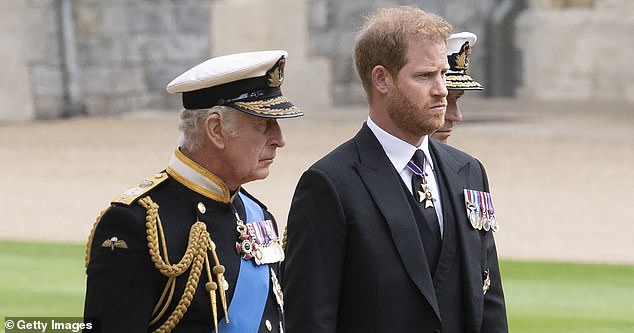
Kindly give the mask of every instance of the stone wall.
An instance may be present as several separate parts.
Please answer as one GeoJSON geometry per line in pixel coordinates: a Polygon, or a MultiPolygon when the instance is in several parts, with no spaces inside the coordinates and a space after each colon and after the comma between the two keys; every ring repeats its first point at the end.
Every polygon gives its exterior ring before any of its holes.
{"type": "Polygon", "coordinates": [[[329,58],[308,54],[308,28],[307,19],[310,14],[306,0],[216,0],[212,4],[212,25],[210,29],[212,44],[212,55],[216,56],[230,53],[261,50],[282,49],[289,52],[288,61],[285,66],[285,83],[282,87],[283,92],[289,99],[306,113],[317,112],[330,109],[332,105],[331,96],[331,68],[329,58]]]}
{"type": "Polygon", "coordinates": [[[128,112],[132,110],[179,108],[179,97],[165,94],[164,86],[177,74],[212,55],[259,49],[282,48],[289,50],[288,82],[285,92],[300,104],[314,110],[329,108],[332,104],[341,105],[365,103],[365,97],[352,62],[352,50],[355,33],[363,23],[363,17],[381,6],[413,5],[444,16],[459,30],[470,30],[480,35],[472,58],[471,75],[487,86],[483,59],[486,52],[487,37],[484,32],[486,15],[499,0],[369,1],[331,0],[176,0],[23,0],[18,1],[3,1],[0,8],[0,43],[14,46],[0,51],[0,75],[14,79],[4,82],[0,98],[0,119],[11,120],[47,119],[76,114],[109,115],[128,112]],[[74,38],[68,42],[63,38],[61,5],[65,1],[72,5],[71,21],[74,38]],[[67,48],[76,53],[75,64],[77,71],[75,81],[68,74],[67,48]]]}
{"type": "Polygon", "coordinates": [[[164,87],[175,77],[188,68],[208,58],[210,53],[210,43],[208,29],[210,22],[210,12],[209,1],[198,0],[162,1],[152,0],[132,0],[88,1],[75,1],[75,10],[78,56],[81,69],[81,84],[86,103],[86,111],[90,114],[114,114],[143,109],[162,109],[170,107],[178,107],[180,100],[176,98],[168,98],[164,87]]]}
{"type": "Polygon", "coordinates": [[[165,86],[175,76],[189,67],[209,57],[210,51],[209,29],[210,23],[210,3],[204,0],[182,0],[178,1],[158,0],[70,0],[71,15],[64,17],[60,8],[65,0],[27,0],[13,1],[3,0],[0,4],[0,75],[3,79],[0,91],[0,120],[17,120],[46,119],[81,113],[92,115],[107,115],[123,113],[135,110],[177,107],[180,101],[176,96],[166,96],[165,86]],[[67,57],[69,50],[75,53],[76,82],[69,78],[67,57]],[[72,23],[74,39],[68,42],[63,35],[62,25],[65,19],[72,23]],[[74,92],[80,105],[69,105],[69,97],[74,92]]]}
{"type": "Polygon", "coordinates": [[[470,74],[485,86],[485,95],[500,96],[494,88],[509,85],[501,80],[511,76],[511,91],[530,98],[545,99],[616,99],[634,103],[634,69],[629,64],[634,52],[631,34],[634,29],[634,0],[516,0],[528,5],[503,37],[512,40],[510,46],[491,30],[490,22],[512,0],[421,0],[417,1],[395,0],[178,0],[21,0],[17,1],[1,0],[0,6],[0,121],[20,121],[57,118],[72,114],[110,115],[145,109],[172,109],[180,107],[180,97],[166,94],[165,85],[178,74],[212,55],[259,49],[284,48],[290,52],[285,92],[301,106],[317,111],[335,105],[365,104],[365,95],[354,68],[352,51],[355,34],[363,23],[363,18],[378,8],[400,5],[413,5],[443,16],[455,26],[455,31],[474,31],[479,38],[472,55],[470,74]],[[73,39],[67,42],[62,23],[69,19],[72,24],[73,39]],[[62,15],[62,2],[73,5],[70,17],[62,15]],[[497,60],[500,56],[514,59],[507,65],[497,60]],[[75,52],[74,64],[68,64],[69,51],[75,52]],[[76,78],[69,74],[69,65],[77,68],[76,78]]]}
{"type": "Polygon", "coordinates": [[[415,6],[430,12],[441,15],[454,25],[455,31],[470,31],[476,33],[479,38],[473,52],[471,65],[469,70],[471,75],[486,86],[485,68],[484,57],[486,53],[487,37],[484,33],[488,14],[492,11],[493,6],[500,1],[492,0],[469,1],[465,0],[433,0],[411,1],[402,0],[364,1],[336,0],[308,0],[309,54],[328,58],[332,65],[332,95],[333,103],[337,105],[356,104],[365,103],[365,93],[355,70],[352,55],[356,33],[364,23],[364,18],[379,8],[403,5],[415,6]]]}
{"type": "Polygon", "coordinates": [[[522,14],[517,23],[517,45],[521,50],[525,61],[523,66],[524,84],[520,91],[521,95],[539,99],[554,100],[618,100],[630,103],[634,102],[634,68],[629,65],[634,57],[634,46],[632,34],[634,30],[634,2],[627,0],[586,0],[550,1],[533,1],[530,9],[522,14]]]}
{"type": "Polygon", "coordinates": [[[52,0],[48,1],[12,1],[2,0],[0,6],[0,121],[23,121],[35,118],[37,113],[60,113],[62,101],[62,74],[59,54],[58,31],[57,19],[52,0]]]}

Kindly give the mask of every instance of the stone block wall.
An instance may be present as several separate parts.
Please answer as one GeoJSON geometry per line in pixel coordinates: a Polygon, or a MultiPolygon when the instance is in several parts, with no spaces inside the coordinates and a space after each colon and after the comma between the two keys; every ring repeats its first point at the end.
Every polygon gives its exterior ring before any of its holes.
{"type": "Polygon", "coordinates": [[[213,56],[217,56],[237,52],[264,50],[281,49],[288,51],[289,55],[285,68],[285,82],[282,88],[283,92],[290,100],[307,114],[328,110],[332,107],[331,94],[331,70],[329,58],[308,54],[308,26],[307,21],[310,11],[307,7],[307,0],[215,0],[212,5],[212,19],[211,34],[213,56]]]}
{"type": "Polygon", "coordinates": [[[210,12],[209,1],[197,0],[165,1],[147,0],[133,0],[89,1],[75,1],[75,19],[78,59],[81,70],[81,86],[86,104],[85,109],[88,114],[115,114],[127,112],[132,110],[178,108],[181,102],[177,96],[168,96],[165,91],[165,86],[176,76],[190,67],[208,58],[210,53],[210,43],[208,29],[210,22],[210,12]]]}
{"type": "Polygon", "coordinates": [[[63,101],[62,78],[59,43],[59,27],[53,0],[26,0],[22,1],[0,1],[0,63],[0,120],[11,121],[23,121],[32,119],[39,115],[46,116],[61,113],[61,106],[63,101]]]}
{"type": "Polygon", "coordinates": [[[520,92],[524,96],[540,99],[553,100],[617,100],[630,103],[634,103],[634,68],[629,65],[634,55],[634,46],[632,34],[634,30],[634,2],[627,0],[580,0],[556,1],[541,0],[533,2],[531,8],[522,14],[517,23],[517,45],[522,51],[524,59],[523,71],[525,80],[520,92]]]}
{"type": "Polygon", "coordinates": [[[65,19],[61,9],[63,0],[34,0],[4,1],[0,3],[0,72],[0,120],[12,121],[56,118],[71,114],[107,115],[123,113],[133,110],[179,108],[180,97],[167,95],[164,88],[170,80],[183,71],[209,57],[211,44],[209,36],[210,16],[210,0],[108,0],[70,0],[74,40],[65,41],[62,25],[65,19]],[[80,105],[69,107],[69,79],[66,58],[69,46],[76,54],[74,66],[78,69],[75,83],[80,105]]]}
{"type": "Polygon", "coordinates": [[[0,7],[0,121],[21,121],[58,118],[70,114],[111,115],[146,109],[180,109],[180,96],[169,96],[164,89],[166,84],[178,74],[212,55],[258,49],[283,48],[289,51],[288,81],[292,83],[284,90],[299,104],[318,110],[334,105],[365,104],[365,94],[355,71],[352,56],[354,38],[365,17],[379,8],[401,5],[413,5],[441,15],[454,25],[456,31],[473,31],[479,38],[473,52],[469,74],[485,86],[485,95],[501,81],[493,74],[500,63],[486,63],[492,54],[522,58],[511,66],[502,66],[501,72],[521,78],[518,95],[541,99],[616,99],[634,103],[634,70],[629,64],[634,52],[631,34],[634,28],[634,2],[627,0],[523,0],[528,6],[515,22],[511,37],[517,50],[506,53],[489,29],[490,20],[510,0],[371,0],[178,0],[2,0],[0,7]],[[71,2],[74,38],[70,44],[65,41],[61,6],[63,2],[71,2]],[[68,73],[68,46],[74,47],[77,72],[75,91],[68,73]],[[80,95],[78,108],[68,107],[71,91],[80,95]]]}
{"type": "Polygon", "coordinates": [[[415,6],[446,18],[454,27],[456,32],[461,31],[470,31],[476,33],[479,39],[474,49],[469,70],[470,75],[486,86],[485,68],[484,57],[486,53],[487,36],[484,34],[487,16],[498,1],[492,0],[469,1],[465,0],[422,0],[417,1],[395,0],[369,1],[329,0],[308,0],[308,29],[309,33],[308,54],[324,57],[330,60],[332,68],[332,96],[334,105],[365,104],[365,94],[355,69],[352,56],[356,32],[360,29],[364,22],[365,17],[373,13],[376,9],[404,5],[415,6]]]}
{"type": "Polygon", "coordinates": [[[351,59],[355,34],[363,23],[363,18],[378,8],[401,5],[413,5],[446,17],[458,31],[471,30],[480,36],[474,51],[470,74],[486,86],[484,62],[487,40],[485,33],[486,15],[499,0],[424,0],[415,1],[397,0],[365,1],[330,0],[179,0],[22,0],[3,2],[0,6],[0,42],[16,47],[0,49],[0,75],[16,78],[3,84],[6,88],[0,94],[0,119],[45,119],[81,113],[92,115],[110,115],[145,109],[179,108],[179,96],[168,96],[163,88],[177,74],[212,55],[263,48],[285,48],[291,53],[287,71],[289,82],[297,82],[284,90],[301,104],[314,109],[328,108],[331,104],[346,105],[365,103],[365,96],[351,59]],[[68,46],[75,48],[78,72],[76,82],[80,105],[69,105],[69,78],[65,56],[68,46]],[[63,38],[61,4],[65,1],[71,2],[74,38],[68,45],[63,38]],[[313,94],[306,94],[308,86],[313,94]]]}

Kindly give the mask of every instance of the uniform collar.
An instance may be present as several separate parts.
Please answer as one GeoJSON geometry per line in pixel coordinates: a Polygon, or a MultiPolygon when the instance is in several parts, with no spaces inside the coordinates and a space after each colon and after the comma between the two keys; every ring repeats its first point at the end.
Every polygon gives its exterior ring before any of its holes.
{"type": "Polygon", "coordinates": [[[177,148],[171,158],[167,169],[167,173],[181,184],[196,192],[213,200],[224,203],[230,203],[236,195],[231,195],[229,190],[225,183],[218,177],[187,157],[177,148]]]}

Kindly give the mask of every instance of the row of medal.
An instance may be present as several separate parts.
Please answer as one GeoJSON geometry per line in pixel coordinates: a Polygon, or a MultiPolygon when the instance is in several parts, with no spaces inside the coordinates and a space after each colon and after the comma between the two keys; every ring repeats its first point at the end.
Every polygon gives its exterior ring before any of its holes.
{"type": "Polygon", "coordinates": [[[464,189],[465,203],[466,211],[470,224],[474,229],[487,231],[491,230],[496,232],[500,229],[495,217],[495,212],[490,193],[486,192],[468,189],[464,189]]]}
{"type": "Polygon", "coordinates": [[[258,265],[275,263],[283,261],[285,257],[284,251],[279,242],[279,238],[271,220],[255,222],[246,224],[240,231],[241,235],[239,240],[236,244],[236,251],[246,260],[254,258],[256,264],[258,265]]]}

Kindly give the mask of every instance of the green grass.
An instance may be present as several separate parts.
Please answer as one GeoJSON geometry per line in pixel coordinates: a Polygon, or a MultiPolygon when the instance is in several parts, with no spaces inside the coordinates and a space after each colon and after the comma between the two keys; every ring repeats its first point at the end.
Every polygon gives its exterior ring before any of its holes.
{"type": "MultiPolygon", "coordinates": [[[[510,331],[516,333],[548,332],[603,333],[634,332],[634,266],[507,261],[501,261],[501,267],[508,311],[510,331]]],[[[82,316],[85,285],[84,262],[84,245],[55,244],[0,241],[0,318],[8,317],[78,317],[82,316]]],[[[2,324],[0,332],[5,332],[2,324]]]]}
{"type": "Polygon", "coordinates": [[[82,245],[35,243],[27,243],[4,241],[0,241],[0,318],[9,317],[43,316],[58,317],[81,317],[83,313],[83,300],[85,289],[84,258],[86,246],[82,245]]]}
{"type": "Polygon", "coordinates": [[[503,261],[501,267],[509,320],[510,331],[527,333],[538,332],[560,332],[591,333],[634,332],[634,266],[586,264],[529,262],[503,261]]]}

